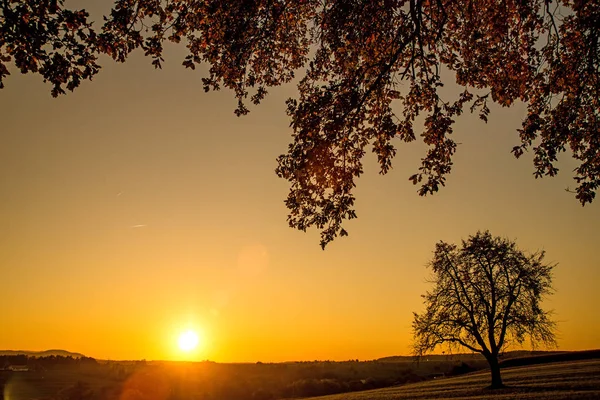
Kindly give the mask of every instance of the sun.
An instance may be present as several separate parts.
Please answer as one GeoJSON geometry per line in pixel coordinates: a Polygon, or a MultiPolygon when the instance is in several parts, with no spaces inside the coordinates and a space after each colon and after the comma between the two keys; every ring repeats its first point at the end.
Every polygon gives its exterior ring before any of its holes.
{"type": "Polygon", "coordinates": [[[178,344],[180,349],[185,352],[189,352],[193,350],[198,346],[199,340],[199,336],[194,330],[188,330],[183,332],[179,335],[178,344]]]}

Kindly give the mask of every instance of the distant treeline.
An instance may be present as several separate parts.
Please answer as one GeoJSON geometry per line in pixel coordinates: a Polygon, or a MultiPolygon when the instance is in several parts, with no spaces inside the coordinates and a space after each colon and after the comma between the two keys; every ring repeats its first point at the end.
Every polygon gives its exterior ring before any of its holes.
{"type": "MultiPolygon", "coordinates": [[[[426,379],[469,372],[485,365],[473,366],[460,361],[404,362],[354,361],[340,362],[324,361],[279,363],[223,364],[211,362],[188,363],[166,362],[119,362],[99,361],[89,358],[53,357],[11,358],[11,362],[21,366],[26,360],[30,371],[0,371],[0,383],[6,383],[17,378],[22,386],[35,391],[36,397],[48,400],[107,400],[111,399],[148,400],[158,398],[166,400],[192,399],[205,400],[268,400],[307,397],[372,389],[421,381],[426,379]]],[[[28,398],[28,393],[14,394],[10,398],[28,398]]],[[[12,387],[13,393],[19,387],[12,387]]]]}
{"type": "MultiPolygon", "coordinates": [[[[292,398],[300,398],[373,389],[463,374],[488,367],[486,361],[472,357],[461,360],[456,357],[434,357],[422,359],[418,362],[383,360],[361,362],[354,360],[343,362],[324,361],[277,363],[225,364],[211,362],[185,363],[181,362],[111,361],[97,361],[93,358],[64,356],[32,357],[20,356],[0,356],[0,367],[4,366],[0,372],[0,399],[37,398],[48,400],[150,400],[159,398],[163,400],[270,400],[292,398]],[[27,366],[27,370],[5,368],[10,365],[27,366]],[[5,386],[10,389],[11,396],[5,398],[5,386]],[[18,392],[26,389],[31,392],[18,392]]],[[[531,357],[512,358],[504,361],[503,366],[514,366],[545,362],[576,360],[584,358],[600,358],[600,350],[596,351],[544,354],[531,357]]]]}
{"type": "Polygon", "coordinates": [[[12,366],[27,366],[29,370],[34,370],[41,367],[50,367],[58,365],[62,365],[66,366],[68,365],[93,364],[98,362],[94,358],[82,356],[83,357],[78,357],[54,355],[41,357],[30,356],[23,354],[17,355],[0,355],[0,369],[6,369],[12,366]]]}

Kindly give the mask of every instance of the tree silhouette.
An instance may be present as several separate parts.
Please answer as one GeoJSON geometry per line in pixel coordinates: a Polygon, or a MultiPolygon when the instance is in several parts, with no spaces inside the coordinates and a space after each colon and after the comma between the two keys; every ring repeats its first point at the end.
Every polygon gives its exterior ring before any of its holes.
{"type": "Polygon", "coordinates": [[[542,310],[540,301],[551,292],[552,272],[554,265],[543,263],[544,252],[538,252],[528,255],[518,249],[513,241],[493,236],[487,231],[477,233],[462,242],[462,248],[442,242],[437,243],[433,259],[429,265],[433,272],[433,289],[423,296],[426,308],[422,314],[414,313],[413,329],[414,335],[414,353],[419,356],[440,346],[447,346],[451,348],[462,347],[482,354],[489,363],[491,372],[491,388],[503,387],[498,360],[501,351],[512,344],[522,344],[528,336],[533,344],[555,345],[554,329],[556,324],[549,319],[549,312],[542,310]]]}
{"type": "Polygon", "coordinates": [[[424,114],[425,127],[418,135],[429,148],[417,173],[410,177],[421,195],[432,194],[445,184],[458,145],[452,138],[454,121],[466,108],[487,122],[490,101],[507,107],[521,100],[529,109],[518,132],[521,142],[511,150],[517,158],[530,148],[534,155],[534,176],[556,176],[558,154],[567,151],[580,163],[575,170],[576,198],[584,205],[592,201],[600,183],[600,29],[600,2],[580,0],[369,0],[342,1],[328,0],[202,0],[117,0],[101,28],[96,32],[84,10],[65,10],[63,0],[0,0],[0,88],[9,72],[7,66],[11,62],[24,73],[35,72],[51,83],[53,96],[75,89],[83,79],[91,79],[99,70],[97,54],[107,54],[122,63],[135,48],[141,48],[157,68],[161,68],[164,41],[184,44],[189,51],[182,64],[189,69],[206,62],[210,67],[203,81],[205,90],[231,89],[238,100],[237,115],[248,113],[247,102],[259,104],[269,88],[293,80],[296,69],[307,68],[298,83],[298,97],[287,102],[293,133],[288,152],[278,158],[277,174],[291,183],[287,201],[289,225],[302,230],[312,227],[320,228],[323,247],[337,236],[347,234],[341,223],[356,217],[353,191],[356,178],[363,173],[362,159],[369,147],[377,155],[383,175],[390,170],[398,142],[416,140],[415,120],[424,114]],[[438,89],[451,80],[463,89],[455,98],[442,98],[438,89]]]}

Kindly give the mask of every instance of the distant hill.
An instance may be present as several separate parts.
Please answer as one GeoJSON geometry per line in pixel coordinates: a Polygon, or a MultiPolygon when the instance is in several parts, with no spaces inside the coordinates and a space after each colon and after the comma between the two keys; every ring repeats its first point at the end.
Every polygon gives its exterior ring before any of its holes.
{"type": "Polygon", "coordinates": [[[526,356],[519,356],[505,359],[500,361],[500,367],[502,368],[522,366],[555,362],[576,361],[595,359],[600,359],[600,349],[594,349],[596,350],[574,351],[552,352],[534,352],[537,354],[526,356]]]}
{"type": "Polygon", "coordinates": [[[491,390],[487,388],[490,379],[488,370],[456,377],[429,380],[417,383],[412,383],[367,391],[361,391],[337,394],[315,398],[313,400],[383,400],[390,399],[403,400],[424,399],[447,399],[496,400],[522,398],[537,400],[549,399],[558,400],[577,400],[600,399],[600,360],[596,359],[571,361],[543,364],[524,367],[513,367],[503,370],[502,376],[507,387],[503,389],[491,390]]]}
{"type": "MultiPolygon", "coordinates": [[[[459,360],[463,361],[474,360],[483,360],[484,358],[480,353],[458,353],[456,354],[435,354],[425,355],[421,357],[421,360],[438,361],[459,360]]],[[[517,358],[533,357],[551,355],[559,353],[570,353],[565,351],[540,351],[518,350],[506,352],[500,356],[500,360],[507,360],[517,358]]],[[[406,362],[415,360],[415,356],[390,356],[377,359],[376,361],[383,362],[406,362]]]]}
{"type": "Polygon", "coordinates": [[[0,350],[0,356],[4,356],[25,355],[32,357],[39,357],[58,356],[78,358],[85,357],[84,355],[80,353],[70,352],[65,350],[55,349],[50,349],[52,350],[38,351],[12,350],[0,350]]]}
{"type": "MultiPolygon", "coordinates": [[[[437,354],[425,355],[420,358],[421,361],[425,360],[434,361],[464,360],[462,361],[477,359],[475,360],[484,359],[482,355],[478,354],[462,353],[458,353],[456,354],[437,354]]],[[[373,360],[380,362],[391,362],[395,363],[400,362],[411,362],[416,361],[416,356],[389,356],[373,360]]]]}

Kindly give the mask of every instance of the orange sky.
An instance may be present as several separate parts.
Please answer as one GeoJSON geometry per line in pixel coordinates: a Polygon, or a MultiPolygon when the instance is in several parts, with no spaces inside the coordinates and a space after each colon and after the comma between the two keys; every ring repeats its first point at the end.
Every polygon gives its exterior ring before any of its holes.
{"type": "Polygon", "coordinates": [[[103,359],[208,359],[225,362],[373,358],[409,352],[412,311],[420,311],[428,273],[425,266],[438,240],[456,242],[481,228],[516,240],[523,250],[546,249],[548,260],[560,263],[555,275],[556,294],[545,304],[557,313],[560,349],[600,348],[600,304],[599,201],[583,208],[565,188],[574,186],[570,172],[576,164],[565,158],[558,178],[534,180],[530,155],[516,161],[510,153],[524,108],[494,109],[487,125],[470,115],[461,116],[454,132],[460,145],[448,186],[433,197],[421,198],[407,178],[418,169],[424,145],[399,143],[393,171],[385,177],[378,176],[374,157],[368,152],[365,175],[357,182],[357,219],[346,225],[351,236],[337,240],[321,252],[317,232],[302,233],[287,227],[284,203],[288,184],[274,175],[275,158],[286,150],[290,135],[284,101],[295,93],[294,85],[274,90],[263,104],[241,119],[233,115],[235,100],[230,92],[204,93],[201,86],[202,71],[189,71],[180,66],[181,49],[170,49],[163,71],[156,71],[138,51],[122,66],[104,60],[102,73],[73,93],[53,100],[38,76],[11,75],[0,93],[0,254],[2,321],[0,348],[39,350],[58,347],[103,359]],[[202,331],[205,345],[192,355],[182,355],[176,348],[176,332],[190,328],[202,331]]]}

